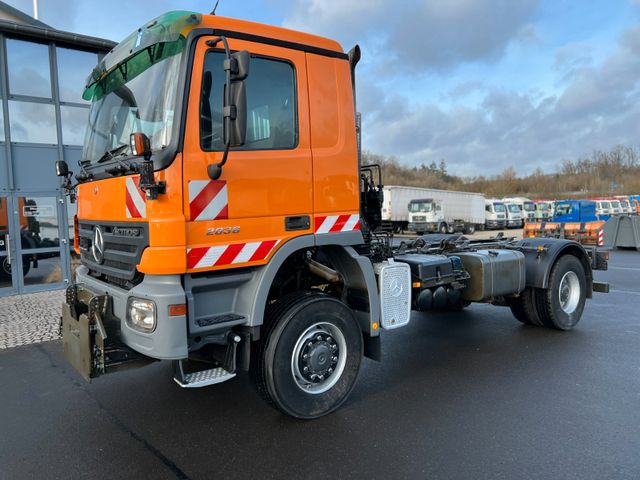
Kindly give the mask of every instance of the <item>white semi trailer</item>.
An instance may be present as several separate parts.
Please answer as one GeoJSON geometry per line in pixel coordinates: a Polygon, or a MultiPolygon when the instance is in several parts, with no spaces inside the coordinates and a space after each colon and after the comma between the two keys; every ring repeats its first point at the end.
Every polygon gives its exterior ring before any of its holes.
{"type": "Polygon", "coordinates": [[[385,186],[383,189],[382,220],[382,227],[395,233],[400,233],[408,229],[409,219],[408,204],[413,199],[420,198],[423,194],[424,188],[397,186],[385,186]]]}
{"type": "Polygon", "coordinates": [[[484,195],[477,193],[420,188],[413,188],[413,198],[409,201],[408,208],[409,223],[407,229],[420,235],[426,232],[452,233],[457,232],[473,233],[477,229],[484,229],[485,219],[485,199],[484,195]]]}

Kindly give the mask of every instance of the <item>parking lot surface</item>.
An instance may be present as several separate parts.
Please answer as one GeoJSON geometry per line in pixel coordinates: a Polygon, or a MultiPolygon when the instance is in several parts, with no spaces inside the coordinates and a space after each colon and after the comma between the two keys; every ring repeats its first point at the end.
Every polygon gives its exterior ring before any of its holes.
{"type": "Polygon", "coordinates": [[[358,384],[346,404],[334,414],[315,421],[295,421],[277,412],[260,400],[245,375],[205,389],[180,389],[173,381],[169,362],[103,377],[88,386],[63,359],[59,340],[0,351],[0,478],[309,478],[487,478],[640,479],[640,271],[640,252],[613,251],[608,272],[596,272],[597,279],[612,282],[611,294],[595,294],[575,331],[565,333],[518,324],[508,309],[476,304],[458,314],[415,314],[409,327],[384,334],[382,363],[365,360],[358,384]]]}

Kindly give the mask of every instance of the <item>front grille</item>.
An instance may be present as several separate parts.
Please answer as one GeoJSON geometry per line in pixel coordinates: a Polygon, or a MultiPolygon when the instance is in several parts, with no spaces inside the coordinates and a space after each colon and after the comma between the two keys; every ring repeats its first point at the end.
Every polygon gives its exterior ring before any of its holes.
{"type": "Polygon", "coordinates": [[[413,219],[414,222],[422,222],[426,221],[426,216],[414,216],[413,219]]]}
{"type": "Polygon", "coordinates": [[[144,250],[148,245],[148,223],[125,223],[86,221],[79,221],[79,245],[81,252],[81,259],[93,275],[122,288],[131,288],[142,281],[142,276],[136,267],[140,262],[144,250]],[[104,247],[103,261],[98,263],[93,254],[92,249],[95,232],[98,225],[101,229],[104,247]]]}

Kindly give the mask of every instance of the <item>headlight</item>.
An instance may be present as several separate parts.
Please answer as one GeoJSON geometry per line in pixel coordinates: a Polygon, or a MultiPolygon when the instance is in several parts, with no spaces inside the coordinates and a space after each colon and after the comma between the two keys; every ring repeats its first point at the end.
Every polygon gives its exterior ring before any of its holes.
{"type": "Polygon", "coordinates": [[[134,298],[129,298],[127,308],[127,323],[133,328],[147,332],[153,332],[156,326],[156,311],[155,304],[153,301],[134,298]]]}

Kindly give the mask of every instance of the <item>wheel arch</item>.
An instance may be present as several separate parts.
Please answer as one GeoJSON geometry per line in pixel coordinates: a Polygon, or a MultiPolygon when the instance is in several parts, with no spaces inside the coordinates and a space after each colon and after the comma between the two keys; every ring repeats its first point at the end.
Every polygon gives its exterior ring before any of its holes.
{"type": "Polygon", "coordinates": [[[521,240],[518,245],[531,248],[545,247],[546,251],[545,255],[541,255],[536,251],[524,250],[526,275],[526,286],[531,287],[544,289],[548,288],[550,274],[553,267],[559,258],[564,255],[572,255],[578,258],[584,268],[587,285],[587,298],[592,298],[593,290],[593,276],[590,259],[586,251],[582,245],[572,240],[541,238],[532,238],[521,240]]]}
{"type": "MultiPolygon", "coordinates": [[[[329,259],[336,270],[344,280],[346,290],[351,289],[366,293],[366,312],[356,299],[348,297],[343,300],[353,311],[363,332],[373,337],[379,335],[379,329],[373,329],[373,323],[379,323],[380,311],[376,279],[371,262],[368,258],[360,255],[350,246],[335,244],[327,244],[317,247],[319,252],[329,259]]],[[[309,235],[295,238],[282,245],[275,253],[268,264],[256,271],[251,280],[245,284],[239,293],[239,301],[248,307],[249,314],[249,325],[255,327],[263,324],[269,293],[279,272],[288,260],[303,251],[316,247],[314,237],[309,235]]]]}

